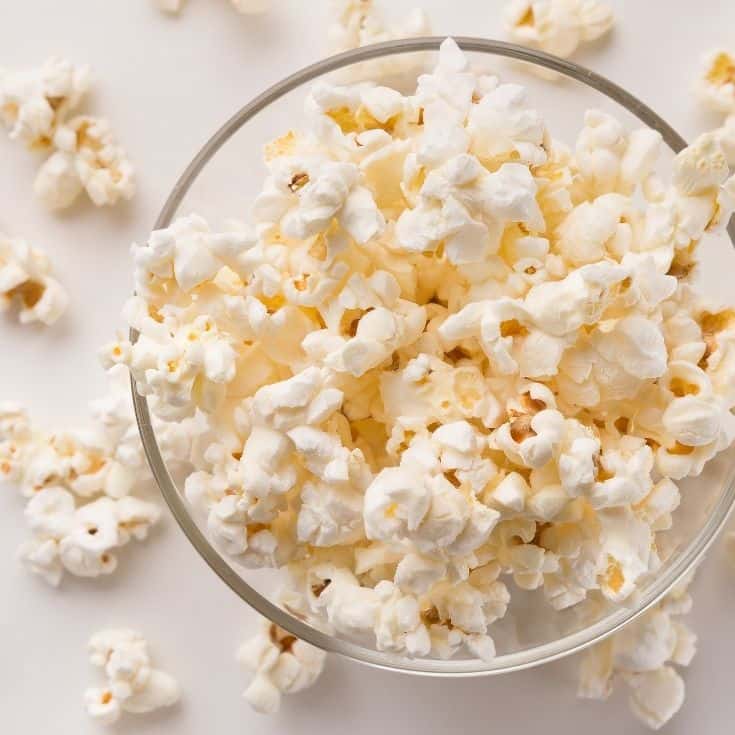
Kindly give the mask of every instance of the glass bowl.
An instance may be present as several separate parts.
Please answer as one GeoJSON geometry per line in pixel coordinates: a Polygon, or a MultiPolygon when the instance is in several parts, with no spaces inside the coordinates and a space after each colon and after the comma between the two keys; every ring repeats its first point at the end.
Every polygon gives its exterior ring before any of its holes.
{"type": "MultiPolygon", "coordinates": [[[[144,448],[154,475],[168,505],[189,540],[218,576],[240,597],[262,615],[302,639],[321,648],[373,666],[415,674],[465,676],[504,673],[541,664],[577,652],[611,634],[649,608],[696,565],[725,522],[735,500],[733,477],[735,452],[728,451],[709,464],[701,476],[682,483],[682,504],[675,513],[673,529],[657,536],[665,561],[659,571],[641,584],[637,593],[622,606],[611,607],[591,600],[561,612],[553,611],[538,593],[512,589],[509,613],[489,628],[499,653],[490,663],[475,659],[416,659],[376,650],[370,643],[325,634],[274,604],[275,570],[249,571],[221,554],[207,538],[202,521],[193,514],[160,454],[146,400],[133,389],[133,400],[144,448]]],[[[266,170],[261,157],[262,145],[290,128],[298,128],[307,83],[335,72],[374,73],[388,68],[384,59],[401,55],[401,75],[380,82],[400,87],[415,82],[416,72],[431,65],[443,38],[431,37],[383,43],[346,52],[311,65],[271,87],[240,110],[217,131],[192,160],[171,193],[154,227],[166,228],[177,215],[198,212],[215,227],[234,215],[246,213],[246,206],[258,192],[266,170]]],[[[542,112],[551,130],[565,141],[573,141],[586,109],[596,107],[615,114],[628,129],[641,123],[659,131],[668,147],[661,173],[685,144],[681,136],[647,106],[620,87],[593,72],[568,61],[503,42],[474,38],[456,38],[477,71],[499,73],[503,81],[520,81],[528,90],[530,104],[542,112]],[[549,71],[564,77],[554,85],[548,79],[549,71]]],[[[708,292],[727,296],[727,285],[721,275],[735,261],[735,252],[724,234],[701,246],[702,274],[708,292]]],[[[735,217],[728,230],[735,243],[735,217]]]]}

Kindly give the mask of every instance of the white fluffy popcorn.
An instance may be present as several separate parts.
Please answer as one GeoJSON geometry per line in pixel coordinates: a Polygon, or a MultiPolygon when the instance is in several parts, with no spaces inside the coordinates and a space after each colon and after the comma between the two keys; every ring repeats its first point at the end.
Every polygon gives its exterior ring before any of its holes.
{"type": "MultiPolygon", "coordinates": [[[[95,577],[115,572],[119,550],[132,540],[143,541],[160,517],[160,507],[133,495],[150,483],[132,411],[125,371],[116,367],[111,373],[112,391],[108,397],[90,404],[94,422],[87,428],[50,434],[33,429],[19,406],[7,405],[0,412],[0,475],[18,487],[22,495],[28,498],[24,515],[31,535],[19,550],[20,557],[29,570],[56,587],[66,572],[83,577],[95,577]]],[[[168,426],[159,423],[163,447],[169,461],[188,461],[194,426],[168,426]]]]}
{"type": "MultiPolygon", "coordinates": [[[[387,20],[375,0],[330,0],[332,21],[328,29],[328,50],[332,53],[338,53],[376,43],[400,39],[431,35],[431,24],[424,10],[416,6],[399,23],[392,23],[387,20]]],[[[412,64],[414,60],[379,59],[352,66],[348,69],[348,75],[357,78],[367,78],[372,75],[376,78],[404,71],[412,64]]]]}
{"type": "Polygon", "coordinates": [[[7,126],[11,138],[21,140],[30,148],[38,148],[51,153],[40,168],[34,184],[34,191],[43,204],[53,211],[69,207],[84,190],[96,206],[116,204],[120,199],[130,199],[135,191],[133,168],[124,151],[116,142],[106,119],[81,116],[69,117],[82,101],[90,85],[90,76],[88,67],[74,67],[69,61],[52,58],[39,69],[14,72],[0,69],[0,119],[7,126]]]}
{"type": "Polygon", "coordinates": [[[39,169],[34,186],[35,193],[50,210],[64,209],[72,204],[81,192],[85,191],[95,206],[115,205],[121,199],[131,199],[135,192],[134,170],[123,149],[115,142],[108,120],[79,115],[58,127],[53,139],[56,150],[39,169]]]}
{"type": "Polygon", "coordinates": [[[301,691],[313,685],[321,674],[326,657],[325,652],[296,638],[275,624],[262,619],[259,623],[259,631],[241,646],[238,652],[238,660],[246,670],[253,673],[253,678],[243,696],[255,711],[264,714],[273,714],[280,709],[282,696],[301,691]]]}
{"type": "MultiPolygon", "coordinates": [[[[271,8],[271,0],[231,0],[232,6],[240,13],[249,15],[265,13],[271,8]]],[[[177,14],[183,7],[185,0],[154,0],[154,4],[162,11],[171,14],[177,14]]]]}
{"type": "Polygon", "coordinates": [[[51,58],[39,68],[19,71],[0,69],[0,119],[8,130],[11,138],[23,142],[27,147],[46,149],[52,145],[54,135],[69,113],[78,107],[88,90],[90,83],[88,66],[76,67],[65,59],[51,58]]]}
{"type": "Polygon", "coordinates": [[[678,621],[677,616],[688,613],[691,608],[691,598],[687,592],[688,580],[679,585],[661,602],[604,642],[590,649],[584,654],[580,668],[578,696],[593,699],[606,699],[611,693],[615,679],[622,679],[630,689],[629,703],[633,714],[651,729],[658,730],[676,714],[684,702],[685,689],[683,680],[673,665],[687,667],[696,653],[697,636],[683,623],[678,621]]]}
{"type": "Polygon", "coordinates": [[[562,58],[566,58],[573,54],[580,44],[596,40],[606,34],[612,27],[614,20],[611,8],[600,0],[511,0],[505,11],[505,20],[509,36],[514,42],[544,51],[562,58]]]}
{"type": "Polygon", "coordinates": [[[152,667],[147,641],[137,632],[127,629],[106,629],[93,635],[89,642],[90,663],[103,670],[107,682],[101,687],[89,687],[84,694],[85,706],[89,716],[102,724],[109,725],[115,723],[123,713],[142,714],[174,705],[180,699],[180,689],[175,679],[167,673],[152,667]]]}
{"type": "MultiPolygon", "coordinates": [[[[657,534],[670,528],[681,496],[677,481],[695,475],[735,437],[731,408],[735,405],[735,314],[703,302],[689,284],[699,240],[726,223],[735,195],[719,137],[706,135],[676,157],[669,186],[656,178],[660,135],[647,129],[629,131],[606,113],[590,111],[572,148],[556,142],[520,87],[473,74],[460,49],[450,39],[442,45],[436,70],[420,75],[414,95],[373,84],[316,84],[307,100],[303,129],[289,131],[265,146],[266,178],[248,224],[234,222],[216,232],[198,215],[183,216],[132,249],[136,295],[125,305],[125,319],[141,334],[135,344],[119,341],[106,349],[107,363],[125,365],[157,417],[207,425],[192,443],[185,492],[218,547],[244,567],[286,568],[288,608],[316,626],[407,656],[494,656],[493,625],[513,605],[518,587],[556,611],[586,603],[629,604],[660,568],[667,550],[657,534]]],[[[252,695],[262,709],[275,708],[281,688],[258,676],[252,695]]],[[[641,677],[640,697],[660,682],[641,677]]]]}
{"type": "Polygon", "coordinates": [[[729,51],[722,49],[717,49],[706,54],[703,59],[701,73],[698,83],[698,91],[703,102],[716,111],[726,113],[730,115],[735,114],[735,56],[729,51]]]}
{"type": "Polygon", "coordinates": [[[44,252],[30,246],[25,240],[9,237],[0,233],[0,311],[4,311],[15,306],[19,306],[19,319],[21,323],[40,322],[46,325],[52,325],[63,313],[67,307],[69,299],[67,292],[59,282],[51,276],[50,262],[44,252]]]}

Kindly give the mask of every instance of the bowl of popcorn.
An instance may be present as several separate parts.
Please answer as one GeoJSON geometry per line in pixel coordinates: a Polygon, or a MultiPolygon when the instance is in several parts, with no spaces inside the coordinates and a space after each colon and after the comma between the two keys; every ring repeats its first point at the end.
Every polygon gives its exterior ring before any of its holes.
{"type": "Polygon", "coordinates": [[[182,529],[212,568],[242,599],[294,637],[369,664],[413,673],[463,675],[507,672],[553,660],[601,640],[653,605],[694,567],[726,519],[734,501],[732,440],[735,436],[735,311],[726,305],[722,274],[734,265],[727,226],[735,199],[735,183],[717,139],[705,134],[689,147],[665,121],[625,91],[588,70],[536,51],[488,40],[419,38],[385,43],[334,56],[285,79],[241,109],[199,152],[175,187],[147,243],[134,246],[135,292],[124,309],[132,338],[109,347],[107,360],[130,368],[141,436],[157,482],[182,529]],[[186,431],[186,470],[180,473],[181,446],[166,442],[171,423],[186,431]]]}

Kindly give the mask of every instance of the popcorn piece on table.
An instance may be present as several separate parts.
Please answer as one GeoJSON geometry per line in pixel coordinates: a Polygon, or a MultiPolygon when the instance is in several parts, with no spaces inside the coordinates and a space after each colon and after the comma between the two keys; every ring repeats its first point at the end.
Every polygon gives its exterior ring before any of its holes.
{"type": "MultiPolygon", "coordinates": [[[[8,404],[0,414],[0,471],[28,500],[24,514],[32,536],[19,548],[20,557],[29,569],[53,585],[58,585],[65,571],[77,576],[92,577],[112,573],[117,567],[117,551],[131,540],[143,541],[160,517],[159,507],[133,495],[148,479],[132,411],[124,368],[117,368],[111,372],[112,392],[108,398],[92,404],[93,422],[90,428],[51,435],[32,428],[22,410],[8,404]]],[[[187,460],[193,426],[165,427],[158,421],[163,448],[170,461],[187,460]]]]}
{"type": "Polygon", "coordinates": [[[56,131],[70,113],[79,106],[89,88],[89,67],[78,67],[63,59],[51,58],[41,68],[19,71],[0,69],[0,119],[8,129],[10,137],[21,141],[29,148],[47,149],[51,147],[56,131]]]}
{"type": "Polygon", "coordinates": [[[505,11],[506,24],[510,38],[514,42],[564,58],[571,56],[580,44],[596,40],[606,34],[612,27],[614,20],[612,11],[608,5],[600,0],[511,0],[505,11]]]}
{"type": "Polygon", "coordinates": [[[68,294],[58,281],[52,277],[49,260],[43,252],[28,245],[24,240],[13,238],[0,234],[0,312],[5,310],[16,304],[20,306],[19,317],[20,323],[40,322],[47,325],[53,324],[65,312],[69,299],[68,294]]]}
{"type": "MultiPolygon", "coordinates": [[[[591,110],[573,150],[554,140],[520,87],[473,74],[457,45],[447,39],[434,72],[421,75],[411,96],[372,83],[343,86],[320,82],[307,97],[304,129],[289,131],[266,147],[267,179],[255,203],[252,225],[232,223],[218,233],[196,214],[180,218],[133,249],[136,294],[125,307],[126,320],[142,335],[134,346],[123,340],[106,348],[107,362],[126,366],[160,418],[207,423],[192,445],[192,466],[184,491],[219,547],[245,566],[283,568],[289,573],[288,606],[309,622],[348,636],[372,637],[377,648],[410,656],[494,656],[493,623],[507,613],[514,586],[538,592],[554,611],[602,598],[621,604],[662,564],[658,533],[671,527],[681,496],[676,480],[695,475],[734,439],[735,316],[730,309],[705,304],[690,284],[700,238],[723,227],[735,201],[735,188],[718,135],[703,136],[675,158],[673,180],[665,185],[655,174],[660,135],[645,129],[627,131],[613,117],[591,110]]],[[[637,679],[643,692],[671,677],[666,674],[637,679]]],[[[265,705],[276,699],[273,686],[258,681],[265,705]]]]}
{"type": "Polygon", "coordinates": [[[676,587],[666,598],[616,634],[584,653],[580,669],[578,697],[605,700],[612,691],[614,680],[617,676],[628,684],[630,691],[629,704],[634,715],[653,730],[659,729],[677,713],[684,702],[685,688],[682,678],[672,665],[687,667],[696,653],[697,637],[687,626],[676,619],[679,615],[688,613],[691,608],[691,598],[686,590],[689,580],[676,587]]]}
{"type": "Polygon", "coordinates": [[[84,190],[96,206],[114,205],[121,199],[131,199],[135,192],[134,170],[123,149],[115,142],[108,120],[79,115],[58,128],[53,139],[56,150],[39,169],[34,186],[35,193],[50,210],[59,210],[68,207],[75,201],[84,190]]]}
{"type": "MultiPolygon", "coordinates": [[[[393,40],[431,35],[431,24],[424,10],[419,7],[412,9],[401,23],[390,24],[386,19],[374,0],[330,0],[332,7],[331,11],[333,20],[328,29],[328,48],[330,53],[339,53],[371,44],[393,40]]],[[[403,71],[417,63],[415,59],[390,60],[378,59],[350,67],[346,72],[350,77],[367,79],[371,74],[378,78],[403,71]]]]}
{"type": "MultiPolygon", "coordinates": [[[[230,0],[234,8],[239,12],[243,14],[259,14],[267,12],[271,6],[271,0],[230,0]]],[[[175,14],[181,10],[184,4],[184,0],[154,0],[154,2],[159,9],[166,13],[175,14]]]]}
{"type": "Polygon", "coordinates": [[[175,704],[180,698],[179,685],[171,675],[152,667],[147,642],[140,634],[128,629],[107,629],[93,635],[89,642],[90,662],[103,670],[107,680],[105,686],[88,688],[84,695],[86,709],[90,717],[104,724],[114,724],[123,713],[142,714],[175,704]]]}
{"type": "Polygon", "coordinates": [[[259,622],[259,631],[241,646],[238,652],[238,660],[246,669],[254,674],[253,679],[243,695],[255,711],[265,714],[273,714],[280,709],[282,695],[299,692],[313,685],[322,672],[326,656],[325,652],[294,637],[275,624],[264,619],[259,622]]]}
{"type": "Polygon", "coordinates": [[[701,99],[710,107],[716,111],[731,115],[735,114],[735,56],[726,50],[718,49],[706,54],[703,59],[701,75],[698,82],[698,89],[701,99]]]}

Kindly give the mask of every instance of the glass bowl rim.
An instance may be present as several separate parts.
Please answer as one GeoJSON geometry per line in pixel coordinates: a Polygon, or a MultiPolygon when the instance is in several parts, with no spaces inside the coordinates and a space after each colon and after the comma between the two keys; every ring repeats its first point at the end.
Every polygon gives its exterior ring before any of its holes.
{"type": "MultiPolygon", "coordinates": [[[[275,605],[249,585],[233,568],[200,530],[169,473],[156,439],[146,397],[139,395],[131,377],[131,390],[138,427],[146,456],[157,484],[174,517],[190,542],[215,573],[243,600],[263,616],[299,638],[320,648],[376,668],[419,675],[463,677],[499,674],[525,669],[553,661],[580,651],[608,637],[653,606],[698,563],[725,523],[735,504],[735,476],[731,471],[722,493],[703,527],[661,579],[655,579],[634,606],[619,608],[595,623],[553,641],[512,653],[500,655],[492,661],[413,659],[365,648],[357,644],[330,636],[310,626],[275,605]]],[[[273,102],[306,83],[333,71],[356,63],[394,54],[436,50],[446,36],[431,36],[384,42],[340,53],[307,66],[268,88],[235,113],[202,147],[179,178],[156,220],[154,229],[162,229],[169,225],[188,190],[209,160],[245,123],[273,102]]],[[[539,51],[500,41],[474,37],[452,36],[463,50],[510,58],[544,67],[589,86],[626,108],[646,125],[660,132],[665,143],[676,153],[686,146],[685,140],[662,118],[635,96],[608,79],[580,65],[539,51]]],[[[734,216],[727,229],[735,245],[735,220],[734,216]]],[[[137,330],[130,330],[131,342],[138,338],[137,330]]]]}

